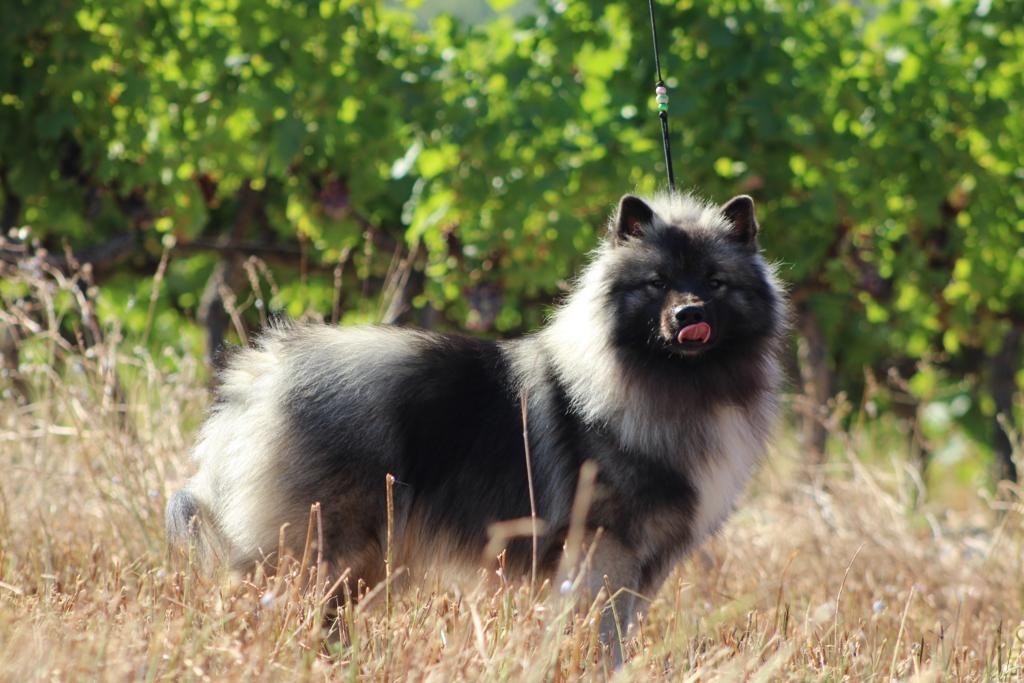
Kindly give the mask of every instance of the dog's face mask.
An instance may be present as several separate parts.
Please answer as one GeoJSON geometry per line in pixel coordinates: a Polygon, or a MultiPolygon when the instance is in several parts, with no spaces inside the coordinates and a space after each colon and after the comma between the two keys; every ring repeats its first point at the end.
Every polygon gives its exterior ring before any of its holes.
{"type": "Polygon", "coordinates": [[[631,195],[621,199],[611,238],[613,245],[612,283],[608,301],[616,343],[632,350],[697,360],[721,347],[771,332],[774,297],[758,253],[756,237],[758,228],[751,199],[741,195],[719,209],[726,221],[716,220],[714,225],[675,223],[657,214],[645,201],[631,195]]]}

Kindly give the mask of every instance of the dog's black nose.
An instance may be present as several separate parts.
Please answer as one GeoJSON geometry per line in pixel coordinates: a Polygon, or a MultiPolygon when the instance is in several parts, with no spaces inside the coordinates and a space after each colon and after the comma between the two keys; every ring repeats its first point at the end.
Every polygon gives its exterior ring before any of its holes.
{"type": "Polygon", "coordinates": [[[675,314],[677,322],[682,326],[705,322],[705,314],[703,305],[689,305],[678,308],[675,314]]]}

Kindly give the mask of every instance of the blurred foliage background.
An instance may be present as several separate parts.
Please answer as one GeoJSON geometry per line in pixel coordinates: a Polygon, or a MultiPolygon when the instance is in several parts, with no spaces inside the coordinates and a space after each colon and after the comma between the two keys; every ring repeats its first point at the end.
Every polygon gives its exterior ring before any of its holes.
{"type": "MultiPolygon", "coordinates": [[[[84,307],[68,305],[62,328],[83,349],[98,335],[119,335],[173,364],[165,347],[200,354],[245,337],[276,311],[349,323],[380,320],[509,337],[534,329],[600,236],[608,213],[625,191],[651,192],[664,186],[646,3],[569,0],[523,3],[266,0],[5,0],[0,35],[0,259],[19,270],[77,271],[84,307]]],[[[682,185],[720,202],[741,191],[758,201],[764,247],[791,286],[797,330],[791,367],[808,457],[827,455],[826,430],[882,416],[895,422],[915,457],[1013,479],[1024,322],[1024,4],[1016,0],[865,0],[681,0],[656,4],[671,110],[675,167],[682,185]]],[[[27,358],[10,315],[0,317],[6,391],[18,391],[17,368],[27,358]]],[[[0,308],[34,296],[20,278],[0,282],[0,308]]]]}

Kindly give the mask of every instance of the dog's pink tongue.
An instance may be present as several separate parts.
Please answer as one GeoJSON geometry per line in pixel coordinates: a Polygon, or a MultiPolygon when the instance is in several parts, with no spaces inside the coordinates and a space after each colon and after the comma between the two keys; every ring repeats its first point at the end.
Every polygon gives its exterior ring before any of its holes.
{"type": "Polygon", "coordinates": [[[686,341],[698,341],[705,344],[710,338],[711,334],[711,327],[707,323],[701,322],[694,324],[688,325],[680,330],[677,340],[680,344],[686,341]]]}

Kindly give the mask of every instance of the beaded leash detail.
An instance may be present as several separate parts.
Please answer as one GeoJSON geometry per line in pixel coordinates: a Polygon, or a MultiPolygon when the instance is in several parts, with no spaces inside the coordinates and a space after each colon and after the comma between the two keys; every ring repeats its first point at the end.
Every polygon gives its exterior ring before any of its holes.
{"type": "Polygon", "coordinates": [[[662,78],[659,55],[654,9],[654,0],[649,0],[649,6],[656,73],[657,79],[655,92],[659,119],[661,123],[662,137],[670,193],[675,193],[675,181],[671,155],[670,138],[668,124],[668,90],[662,78]]]}

